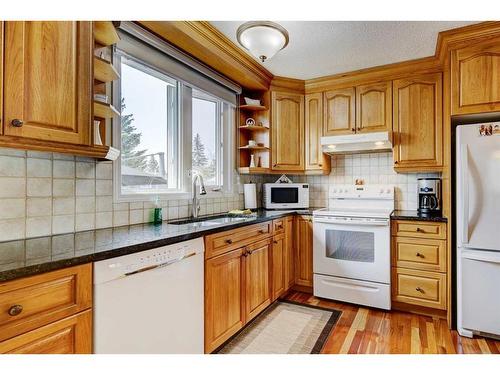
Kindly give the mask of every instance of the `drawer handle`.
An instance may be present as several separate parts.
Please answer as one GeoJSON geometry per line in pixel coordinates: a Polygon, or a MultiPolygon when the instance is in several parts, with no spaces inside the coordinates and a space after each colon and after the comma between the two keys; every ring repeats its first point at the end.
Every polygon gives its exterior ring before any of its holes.
{"type": "Polygon", "coordinates": [[[230,239],[226,239],[225,241],[227,244],[231,244],[234,242],[230,239]]]}
{"type": "Polygon", "coordinates": [[[422,229],[418,227],[417,226],[416,231],[420,233],[424,233],[425,231],[422,229]]]}
{"type": "Polygon", "coordinates": [[[417,286],[416,291],[417,291],[421,293],[425,293],[425,292],[422,288],[418,287],[417,286]]]}
{"type": "Polygon", "coordinates": [[[262,229],[261,228],[258,232],[261,234],[267,233],[266,232],[266,231],[262,229]]]}
{"type": "Polygon", "coordinates": [[[277,228],[279,229],[283,229],[283,225],[278,225],[277,228]]]}
{"type": "Polygon", "coordinates": [[[423,258],[422,259],[426,257],[422,254],[418,252],[416,254],[417,257],[423,258]]]}
{"type": "Polygon", "coordinates": [[[9,308],[8,313],[11,316],[16,316],[20,314],[23,310],[23,306],[21,305],[14,305],[9,308]]]}
{"type": "Polygon", "coordinates": [[[23,125],[23,121],[19,119],[14,119],[11,121],[11,125],[15,127],[22,127],[23,125]]]}
{"type": "Polygon", "coordinates": [[[274,244],[278,244],[278,241],[276,240],[273,241],[274,244]]]}
{"type": "Polygon", "coordinates": [[[242,256],[247,257],[248,255],[248,251],[245,251],[242,255],[242,256]]]}

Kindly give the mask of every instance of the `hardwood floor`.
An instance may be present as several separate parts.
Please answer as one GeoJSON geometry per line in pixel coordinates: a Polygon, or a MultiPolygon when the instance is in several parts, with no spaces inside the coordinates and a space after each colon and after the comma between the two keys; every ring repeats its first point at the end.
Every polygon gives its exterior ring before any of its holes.
{"type": "Polygon", "coordinates": [[[500,341],[480,338],[469,339],[459,336],[456,331],[449,330],[445,320],[408,313],[394,311],[390,312],[316,298],[310,294],[299,292],[291,292],[283,299],[302,303],[332,308],[342,311],[342,315],[324,346],[322,353],[341,354],[367,354],[371,353],[380,354],[441,354],[470,353],[479,354],[483,353],[494,354],[500,354],[500,341]]]}

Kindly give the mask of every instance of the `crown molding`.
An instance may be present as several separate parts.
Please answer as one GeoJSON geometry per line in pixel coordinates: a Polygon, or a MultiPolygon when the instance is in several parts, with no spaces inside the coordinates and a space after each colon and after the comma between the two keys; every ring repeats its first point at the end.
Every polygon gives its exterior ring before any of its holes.
{"type": "Polygon", "coordinates": [[[271,82],[270,90],[277,91],[283,90],[286,91],[293,91],[300,94],[304,94],[305,90],[305,81],[303,80],[285,77],[275,76],[271,82]]]}
{"type": "Polygon", "coordinates": [[[243,50],[236,45],[207,21],[137,21],[138,24],[195,58],[244,87],[248,89],[265,90],[269,88],[273,75],[243,50]]]}

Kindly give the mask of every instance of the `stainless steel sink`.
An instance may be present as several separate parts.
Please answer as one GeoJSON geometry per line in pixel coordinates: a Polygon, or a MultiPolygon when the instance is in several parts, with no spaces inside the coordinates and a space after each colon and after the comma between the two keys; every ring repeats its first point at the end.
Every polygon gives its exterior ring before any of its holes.
{"type": "Polygon", "coordinates": [[[178,225],[188,225],[195,228],[202,227],[207,227],[219,225],[230,224],[245,221],[253,218],[249,216],[247,217],[236,216],[224,215],[220,215],[218,216],[214,216],[201,218],[181,220],[170,222],[167,224],[178,225]]]}

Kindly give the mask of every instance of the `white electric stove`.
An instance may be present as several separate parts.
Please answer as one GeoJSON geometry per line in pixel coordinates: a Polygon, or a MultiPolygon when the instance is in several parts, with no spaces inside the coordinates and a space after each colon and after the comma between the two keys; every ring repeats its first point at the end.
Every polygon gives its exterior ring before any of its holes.
{"type": "Polygon", "coordinates": [[[329,189],[329,208],[313,211],[313,251],[314,295],[319,297],[326,298],[385,309],[391,308],[390,278],[390,215],[394,209],[394,187],[390,185],[337,185],[329,189]]]}

